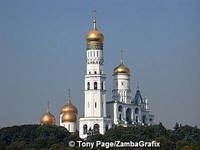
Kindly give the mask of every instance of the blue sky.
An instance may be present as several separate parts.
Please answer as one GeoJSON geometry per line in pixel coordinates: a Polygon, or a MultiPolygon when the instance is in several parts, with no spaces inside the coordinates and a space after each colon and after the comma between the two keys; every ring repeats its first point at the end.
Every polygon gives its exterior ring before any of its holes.
{"type": "Polygon", "coordinates": [[[196,0],[169,0],[165,1],[157,0],[98,0],[62,0],[58,1],[48,0],[36,0],[32,1],[22,0],[0,0],[0,126],[8,126],[19,124],[39,123],[40,116],[45,112],[48,99],[51,103],[51,111],[56,117],[58,123],[59,111],[60,107],[66,102],[67,89],[71,88],[72,101],[79,108],[79,116],[83,115],[84,96],[83,92],[84,82],[84,76],[86,69],[85,59],[86,51],[85,35],[92,28],[91,19],[92,15],[91,11],[97,9],[97,26],[103,33],[105,37],[104,47],[105,65],[105,72],[107,76],[107,101],[111,100],[112,80],[112,70],[119,64],[120,50],[124,49],[125,64],[130,68],[132,73],[131,85],[135,95],[136,81],[140,82],[141,91],[143,95],[148,97],[150,102],[150,107],[155,116],[156,122],[162,121],[167,127],[173,127],[176,121],[185,124],[196,125],[200,126],[200,121],[199,116],[200,96],[199,92],[200,78],[199,60],[200,52],[200,16],[200,1],[196,0]]]}

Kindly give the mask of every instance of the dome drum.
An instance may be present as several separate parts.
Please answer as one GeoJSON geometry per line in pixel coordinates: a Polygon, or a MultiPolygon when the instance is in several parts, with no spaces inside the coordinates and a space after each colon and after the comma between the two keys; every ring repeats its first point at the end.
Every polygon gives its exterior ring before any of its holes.
{"type": "Polygon", "coordinates": [[[91,42],[93,43],[87,43],[87,50],[94,49],[103,49],[103,43],[95,43],[91,42]]]}

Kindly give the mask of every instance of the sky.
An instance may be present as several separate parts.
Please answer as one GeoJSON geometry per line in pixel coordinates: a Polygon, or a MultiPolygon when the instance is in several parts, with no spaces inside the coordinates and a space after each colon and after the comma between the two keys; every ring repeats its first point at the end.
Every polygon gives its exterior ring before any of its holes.
{"type": "Polygon", "coordinates": [[[148,97],[151,111],[155,116],[155,123],[162,122],[166,127],[171,128],[178,122],[184,124],[200,126],[200,119],[199,115],[200,111],[200,87],[200,63],[199,59],[200,55],[200,0],[169,0],[165,1],[157,0],[66,0],[29,0],[0,0],[0,127],[27,124],[37,124],[40,120],[40,116],[47,110],[47,101],[50,101],[50,111],[56,116],[57,124],[59,123],[59,110],[66,103],[67,89],[71,88],[71,98],[73,103],[78,109],[79,113],[79,117],[83,117],[84,97],[84,77],[86,70],[86,46],[85,35],[92,27],[92,10],[97,10],[97,27],[103,33],[105,38],[104,47],[104,71],[106,75],[107,102],[111,100],[112,80],[112,71],[119,64],[120,54],[120,49],[124,50],[124,58],[125,64],[131,71],[131,80],[132,96],[134,96],[136,88],[137,81],[139,81],[142,94],[148,97]]]}

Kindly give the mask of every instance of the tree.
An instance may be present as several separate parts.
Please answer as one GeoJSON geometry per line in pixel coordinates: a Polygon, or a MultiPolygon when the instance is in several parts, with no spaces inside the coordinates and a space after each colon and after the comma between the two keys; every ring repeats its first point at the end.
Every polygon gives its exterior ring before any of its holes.
{"type": "Polygon", "coordinates": [[[175,127],[174,125],[174,130],[177,131],[180,127],[178,123],[176,121],[175,127]]]}

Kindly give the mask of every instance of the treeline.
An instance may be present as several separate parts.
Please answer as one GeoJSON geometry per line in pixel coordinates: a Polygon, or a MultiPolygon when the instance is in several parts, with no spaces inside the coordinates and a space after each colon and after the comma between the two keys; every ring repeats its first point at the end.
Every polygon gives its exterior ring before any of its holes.
{"type": "MultiPolygon", "coordinates": [[[[196,127],[186,126],[188,125],[182,126],[177,123],[173,130],[166,129],[161,123],[157,125],[146,126],[120,127],[122,126],[114,127],[107,131],[105,135],[97,135],[89,136],[87,140],[89,142],[103,141],[108,142],[108,141],[112,142],[117,141],[125,142],[134,141],[151,141],[155,140],[161,143],[161,148],[151,148],[151,150],[200,150],[200,129],[196,127]]],[[[70,148],[68,145],[69,141],[80,141],[82,140],[78,137],[78,133],[70,134],[64,127],[60,127],[51,125],[24,125],[20,126],[7,127],[0,129],[0,150],[61,150],[82,149],[77,146],[74,148],[70,148]]],[[[148,148],[135,148],[135,150],[143,150],[148,148]]],[[[121,149],[119,148],[112,148],[115,149],[121,149]]],[[[99,147],[95,149],[100,149],[99,147]]],[[[123,149],[128,149],[127,147],[123,149]]]]}

